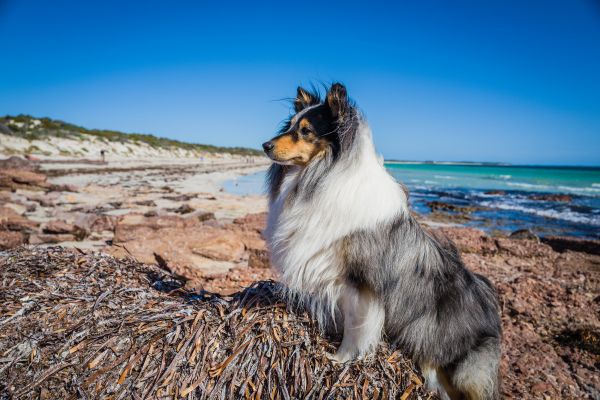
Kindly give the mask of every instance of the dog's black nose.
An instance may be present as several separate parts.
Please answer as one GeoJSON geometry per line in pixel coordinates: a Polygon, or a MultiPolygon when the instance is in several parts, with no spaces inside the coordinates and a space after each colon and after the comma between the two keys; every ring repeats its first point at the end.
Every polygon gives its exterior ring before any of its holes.
{"type": "Polygon", "coordinates": [[[262,146],[265,152],[268,152],[274,148],[274,144],[270,141],[268,141],[264,143],[263,142],[262,146]]]}

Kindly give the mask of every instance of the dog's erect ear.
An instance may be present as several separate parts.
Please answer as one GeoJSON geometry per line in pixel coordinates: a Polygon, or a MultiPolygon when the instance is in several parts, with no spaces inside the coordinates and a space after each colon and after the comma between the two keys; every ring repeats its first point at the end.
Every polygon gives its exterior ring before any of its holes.
{"type": "Polygon", "coordinates": [[[297,113],[301,111],[307,107],[318,104],[320,101],[319,99],[309,92],[301,87],[297,87],[297,95],[294,101],[294,108],[297,113]]]}
{"type": "Polygon", "coordinates": [[[331,110],[332,114],[335,118],[339,118],[343,117],[348,107],[349,103],[346,88],[342,84],[338,83],[334,83],[329,90],[327,94],[327,103],[331,110]]]}

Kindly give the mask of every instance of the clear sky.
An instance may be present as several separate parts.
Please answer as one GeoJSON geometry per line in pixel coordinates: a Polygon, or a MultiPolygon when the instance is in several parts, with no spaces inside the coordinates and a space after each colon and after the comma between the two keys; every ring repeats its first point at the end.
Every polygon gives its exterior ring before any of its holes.
{"type": "Polygon", "coordinates": [[[600,165],[600,2],[596,0],[509,0],[376,2],[279,1],[275,2],[183,1],[0,1],[0,113],[54,117],[87,127],[155,134],[186,141],[257,148],[276,131],[279,123],[288,114],[288,104],[280,100],[294,95],[298,83],[342,81],[370,121],[378,149],[387,159],[499,161],[527,164],[571,164],[600,165]]]}

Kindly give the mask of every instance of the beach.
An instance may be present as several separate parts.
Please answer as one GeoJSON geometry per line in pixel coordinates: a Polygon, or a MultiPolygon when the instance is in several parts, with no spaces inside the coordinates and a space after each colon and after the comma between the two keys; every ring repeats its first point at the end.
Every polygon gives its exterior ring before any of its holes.
{"type": "MultiPolygon", "coordinates": [[[[231,294],[259,280],[276,279],[269,267],[268,254],[262,234],[265,228],[267,205],[262,182],[268,163],[267,159],[232,156],[210,158],[113,158],[102,164],[94,160],[56,156],[29,160],[19,157],[6,158],[0,167],[1,257],[9,257],[11,248],[22,246],[74,248],[85,254],[100,252],[116,259],[131,259],[159,267],[183,282],[183,288],[192,292],[231,294]]],[[[571,191],[558,193],[552,190],[516,191],[500,186],[498,182],[530,182],[512,179],[523,170],[476,172],[477,177],[489,185],[483,187],[471,176],[474,170],[454,171],[423,172],[423,167],[388,166],[390,172],[408,186],[412,205],[422,224],[447,236],[457,243],[469,268],[490,278],[500,292],[504,335],[502,367],[504,396],[519,398],[597,398],[600,393],[600,379],[598,375],[600,295],[600,246],[594,226],[595,198],[571,191]],[[571,226],[566,219],[536,216],[545,220],[544,224],[515,215],[501,217],[502,208],[486,207],[485,202],[528,201],[538,207],[580,207],[578,212],[589,220],[571,226]],[[473,185],[462,187],[445,182],[460,179],[473,185]],[[590,211],[572,203],[576,201],[591,202],[590,211]]]]}

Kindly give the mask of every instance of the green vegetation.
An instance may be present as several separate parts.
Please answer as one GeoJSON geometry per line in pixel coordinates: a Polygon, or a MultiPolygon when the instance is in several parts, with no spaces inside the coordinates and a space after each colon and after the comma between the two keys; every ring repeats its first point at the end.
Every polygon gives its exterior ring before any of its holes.
{"type": "Polygon", "coordinates": [[[83,140],[87,134],[108,142],[115,142],[139,144],[143,143],[156,148],[180,148],[192,151],[216,153],[226,153],[249,156],[262,155],[261,151],[254,149],[239,147],[224,147],[202,144],[189,143],[171,139],[159,137],[149,134],[130,133],[108,130],[88,129],[61,121],[48,118],[37,118],[23,114],[16,116],[8,116],[0,117],[0,124],[8,127],[14,136],[22,137],[28,140],[42,140],[48,136],[83,140]],[[33,123],[36,119],[40,123],[33,123]]]}

